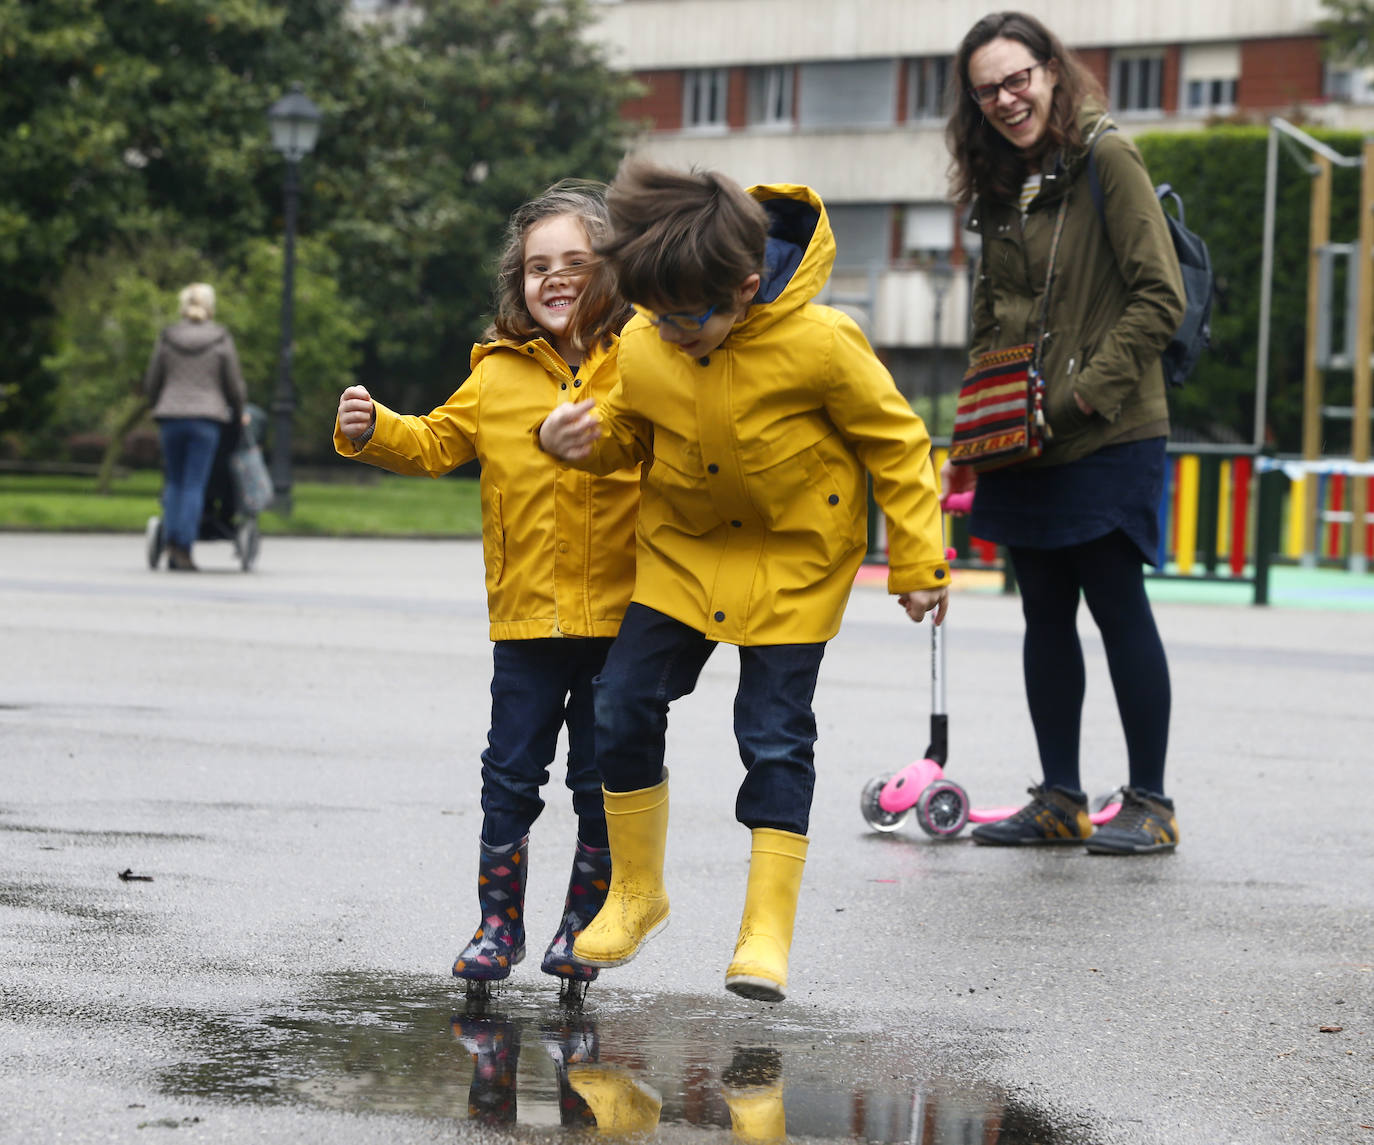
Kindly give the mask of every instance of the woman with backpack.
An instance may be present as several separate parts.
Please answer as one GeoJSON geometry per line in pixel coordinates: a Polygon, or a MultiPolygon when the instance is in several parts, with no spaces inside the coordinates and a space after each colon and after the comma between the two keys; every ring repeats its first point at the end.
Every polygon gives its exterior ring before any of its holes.
{"type": "Polygon", "coordinates": [[[970,532],[1006,547],[1022,597],[1024,676],[1043,777],[1029,803],[1009,819],[976,827],[974,841],[986,845],[1072,844],[1103,854],[1138,854],[1173,850],[1179,826],[1163,785],[1171,700],[1167,661],[1144,586],[1143,562],[1155,563],[1169,421],[1160,357],[1184,315],[1184,288],[1165,218],[1138,150],[1106,117],[1104,95],[1089,72],[1038,19],[1020,12],[985,16],[965,36],[955,59],[959,96],[947,126],[954,199],[970,208],[970,227],[982,236],[981,268],[974,287],[971,360],[988,351],[1036,344],[1048,433],[1040,456],[978,474],[970,465],[947,465],[941,475],[945,494],[975,490],[970,532]],[[1118,815],[1094,833],[1078,769],[1085,668],[1075,622],[1082,597],[1101,633],[1127,745],[1129,776],[1118,815]],[[1102,194],[1101,212],[1090,194],[1088,164],[1091,152],[1102,194]]]}

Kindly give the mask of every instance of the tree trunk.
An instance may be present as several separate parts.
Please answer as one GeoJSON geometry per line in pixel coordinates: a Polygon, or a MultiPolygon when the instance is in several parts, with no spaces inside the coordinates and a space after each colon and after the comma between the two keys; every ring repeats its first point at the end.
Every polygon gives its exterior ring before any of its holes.
{"type": "Polygon", "coordinates": [[[147,401],[143,395],[130,395],[117,407],[109,440],[97,477],[96,492],[107,495],[111,490],[113,475],[125,438],[147,411],[147,401]]]}

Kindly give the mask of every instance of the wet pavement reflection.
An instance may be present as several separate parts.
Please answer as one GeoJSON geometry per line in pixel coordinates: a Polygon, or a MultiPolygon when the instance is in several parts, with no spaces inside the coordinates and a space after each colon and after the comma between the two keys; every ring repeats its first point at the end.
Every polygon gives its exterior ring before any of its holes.
{"type": "Polygon", "coordinates": [[[427,979],[334,976],[299,1007],[200,1016],[197,1058],[163,1072],[159,1084],[171,1096],[266,1104],[296,1103],[356,1114],[397,1114],[480,1123],[522,1140],[557,1141],[570,1131],[654,1136],[679,1126],[710,1133],[714,1139],[763,1143],[803,1139],[945,1145],[1065,1145],[1080,1138],[996,1087],[925,1075],[918,1033],[838,1029],[833,1016],[670,995],[638,995],[595,986],[580,1009],[559,1004],[554,986],[509,985],[484,1005],[468,1006],[460,989],[427,979]]]}

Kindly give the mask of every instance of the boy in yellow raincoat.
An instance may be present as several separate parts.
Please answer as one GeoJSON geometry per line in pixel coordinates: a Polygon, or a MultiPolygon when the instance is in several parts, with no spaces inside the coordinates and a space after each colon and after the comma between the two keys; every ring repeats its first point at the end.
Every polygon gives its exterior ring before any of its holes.
{"type": "Polygon", "coordinates": [[[664,757],[668,706],[694,688],[706,659],[720,642],[738,645],[741,663],[733,726],[746,773],[737,795],[736,818],[753,832],[745,910],[725,986],[742,997],[783,1000],[814,785],[814,689],[826,642],[835,635],[866,548],[868,476],[889,523],[889,587],[913,620],[944,617],[948,579],[928,434],[851,318],[811,301],[829,276],[836,248],[822,201],[809,188],[787,184],[744,189],[714,172],[683,173],[630,159],[607,192],[614,235],[597,249],[618,273],[621,293],[639,310],[621,336],[619,381],[603,400],[559,405],[538,428],[541,448],[594,473],[647,463],[637,528],[637,576],[632,602],[595,687],[596,738],[612,861],[612,883],[604,906],[574,943],[576,959],[601,968],[623,964],[669,919],[662,874],[669,805],[664,757]]]}

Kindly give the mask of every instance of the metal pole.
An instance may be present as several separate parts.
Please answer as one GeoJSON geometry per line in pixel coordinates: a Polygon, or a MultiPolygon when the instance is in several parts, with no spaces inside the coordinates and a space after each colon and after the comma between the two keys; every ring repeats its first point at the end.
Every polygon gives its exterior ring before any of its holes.
{"type": "MultiPolygon", "coordinates": [[[[1314,163],[1310,205],[1306,352],[1305,356],[1302,445],[1304,459],[1315,460],[1321,453],[1321,411],[1323,376],[1317,353],[1319,324],[1330,321],[1330,315],[1321,313],[1321,251],[1330,241],[1330,212],[1332,185],[1332,163],[1325,155],[1318,155],[1314,163]]],[[[1316,538],[1317,482],[1310,474],[1304,485],[1303,505],[1299,506],[1296,497],[1289,512],[1303,514],[1304,530],[1304,550],[1300,558],[1303,567],[1316,567],[1316,538]]]]}
{"type": "MultiPolygon", "coordinates": [[[[1366,138],[1363,147],[1364,164],[1361,177],[1358,258],[1359,304],[1354,345],[1353,416],[1351,439],[1352,459],[1358,463],[1369,461],[1370,452],[1370,418],[1371,392],[1374,388],[1374,369],[1371,365],[1371,355],[1374,351],[1374,138],[1366,138]]],[[[1368,504],[1366,478],[1352,474],[1350,480],[1352,517],[1349,531],[1348,568],[1353,573],[1362,574],[1368,569],[1365,549],[1366,515],[1368,504]]]]}
{"type": "Polygon", "coordinates": [[[942,315],[945,289],[936,285],[934,293],[932,350],[932,362],[930,374],[930,416],[927,430],[932,439],[939,435],[939,400],[940,388],[939,383],[942,315]]]}
{"type": "Polygon", "coordinates": [[[284,516],[292,512],[292,434],[296,400],[292,377],[294,268],[294,249],[298,195],[298,162],[288,159],[286,168],[284,218],[285,234],[281,318],[281,338],[277,388],[272,407],[274,422],[271,468],[275,496],[274,508],[284,516]]]}
{"type": "Polygon", "coordinates": [[[1269,348],[1272,298],[1278,155],[1278,128],[1271,122],[1268,138],[1261,276],[1261,292],[1256,376],[1253,444],[1256,450],[1263,448],[1269,364],[1269,348]]]}

